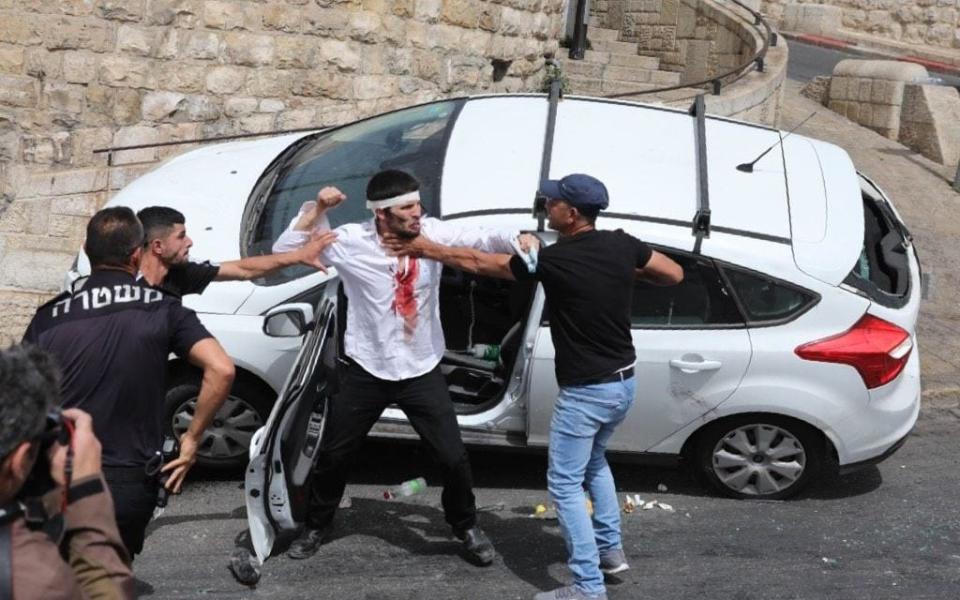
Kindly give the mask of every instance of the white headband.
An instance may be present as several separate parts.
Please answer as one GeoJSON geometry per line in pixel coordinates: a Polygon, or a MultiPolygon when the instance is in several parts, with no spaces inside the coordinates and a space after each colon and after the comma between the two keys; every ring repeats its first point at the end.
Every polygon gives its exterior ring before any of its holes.
{"type": "Polygon", "coordinates": [[[379,200],[367,200],[366,207],[371,210],[382,209],[416,201],[420,201],[419,191],[413,191],[407,193],[392,197],[379,200]]]}

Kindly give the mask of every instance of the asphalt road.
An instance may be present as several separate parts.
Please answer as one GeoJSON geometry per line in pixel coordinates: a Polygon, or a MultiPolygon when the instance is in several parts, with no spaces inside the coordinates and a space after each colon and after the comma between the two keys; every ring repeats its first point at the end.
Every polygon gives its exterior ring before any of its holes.
{"type": "MultiPolygon", "coordinates": [[[[887,462],[842,478],[830,478],[787,502],[736,501],[714,496],[698,485],[686,471],[613,465],[620,490],[671,504],[676,512],[653,509],[623,515],[625,547],[632,569],[608,584],[610,599],[892,599],[955,598],[960,585],[960,520],[957,515],[959,438],[955,433],[960,411],[928,404],[910,441],[887,462]]],[[[195,481],[151,527],[144,554],[134,564],[144,598],[420,599],[528,598],[538,591],[566,583],[565,550],[556,522],[529,518],[535,504],[546,501],[544,458],[536,455],[511,455],[487,451],[472,452],[479,505],[487,507],[480,519],[501,553],[493,566],[481,569],[462,560],[441,516],[438,487],[405,501],[382,501],[383,488],[424,473],[432,484],[436,479],[418,448],[369,444],[348,490],[353,505],[339,512],[334,538],[312,559],[297,562],[279,555],[266,563],[259,586],[250,589],[235,582],[225,567],[246,526],[239,478],[195,481]]]]}
{"type": "Polygon", "coordinates": [[[817,76],[832,74],[834,66],[842,60],[850,58],[860,59],[865,57],[817,46],[805,44],[794,41],[789,41],[789,56],[787,70],[787,78],[805,83],[817,76]]]}

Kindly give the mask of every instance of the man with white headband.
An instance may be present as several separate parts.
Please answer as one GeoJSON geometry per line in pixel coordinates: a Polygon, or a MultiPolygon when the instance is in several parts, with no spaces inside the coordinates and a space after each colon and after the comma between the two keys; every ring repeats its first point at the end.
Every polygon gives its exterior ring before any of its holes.
{"type": "MultiPolygon", "coordinates": [[[[513,252],[515,240],[524,250],[538,243],[533,235],[462,227],[422,215],[418,179],[402,171],[387,170],[374,175],[366,188],[367,206],[375,216],[368,222],[346,224],[336,229],[336,241],[319,254],[323,265],[336,267],[348,299],[344,351],[349,364],[341,378],[340,390],[329,405],[321,453],[312,480],[306,530],[288,549],[288,557],[299,559],[314,555],[329,533],[336,508],[345,490],[349,459],[388,405],[398,405],[441,464],[444,480],[442,503],[446,518],[471,561],[484,565],[492,563],[496,550],[477,524],[471,470],[446,382],[438,366],[446,348],[439,313],[439,284],[443,265],[435,261],[390,255],[381,245],[381,236],[388,233],[413,239],[423,231],[432,239],[491,252],[513,252]]],[[[334,187],[320,189],[316,202],[308,202],[273,246],[273,252],[285,252],[303,244],[312,234],[330,230],[325,212],[346,200],[346,196],[334,187]]]]}

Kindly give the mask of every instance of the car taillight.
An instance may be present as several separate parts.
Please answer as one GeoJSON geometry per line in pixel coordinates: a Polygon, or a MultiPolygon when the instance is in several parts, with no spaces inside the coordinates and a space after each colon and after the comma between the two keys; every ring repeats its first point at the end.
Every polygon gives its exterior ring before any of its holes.
{"type": "Polygon", "coordinates": [[[913,343],[909,333],[896,325],[866,313],[850,330],[843,333],[799,346],[795,351],[798,356],[807,360],[847,364],[854,367],[859,373],[868,389],[879,387],[895,379],[903,369],[913,348],[913,343]]]}

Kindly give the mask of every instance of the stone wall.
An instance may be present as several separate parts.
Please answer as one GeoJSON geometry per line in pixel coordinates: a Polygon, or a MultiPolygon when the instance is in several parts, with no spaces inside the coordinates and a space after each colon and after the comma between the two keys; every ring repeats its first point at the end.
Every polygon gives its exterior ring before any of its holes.
{"type": "Polygon", "coordinates": [[[948,49],[960,49],[960,0],[763,0],[762,10],[779,23],[784,17],[788,4],[825,4],[842,8],[841,25],[843,29],[909,44],[932,46],[948,49]]]}
{"type": "Polygon", "coordinates": [[[703,80],[742,64],[755,51],[758,41],[746,23],[753,20],[748,13],[730,3],[707,0],[601,0],[591,8],[591,24],[621,31],[621,41],[638,42],[641,55],[660,57],[660,68],[681,73],[681,84],[703,80]]]}
{"type": "Polygon", "coordinates": [[[823,101],[830,109],[891,139],[896,140],[934,161],[952,166],[960,159],[960,93],[953,87],[918,84],[927,78],[927,70],[920,65],[896,61],[846,59],[836,65],[823,101]]]}
{"type": "Polygon", "coordinates": [[[482,91],[521,91],[539,88],[544,54],[556,50],[564,0],[0,0],[0,314],[0,346],[18,338],[37,304],[54,293],[80,245],[86,219],[107,200],[108,190],[119,188],[167,156],[185,151],[187,146],[124,152],[115,156],[115,167],[108,169],[104,156],[91,153],[95,148],[201,138],[226,134],[333,125],[389,109],[443,97],[482,91]],[[494,80],[493,59],[509,67],[494,80]]]}

